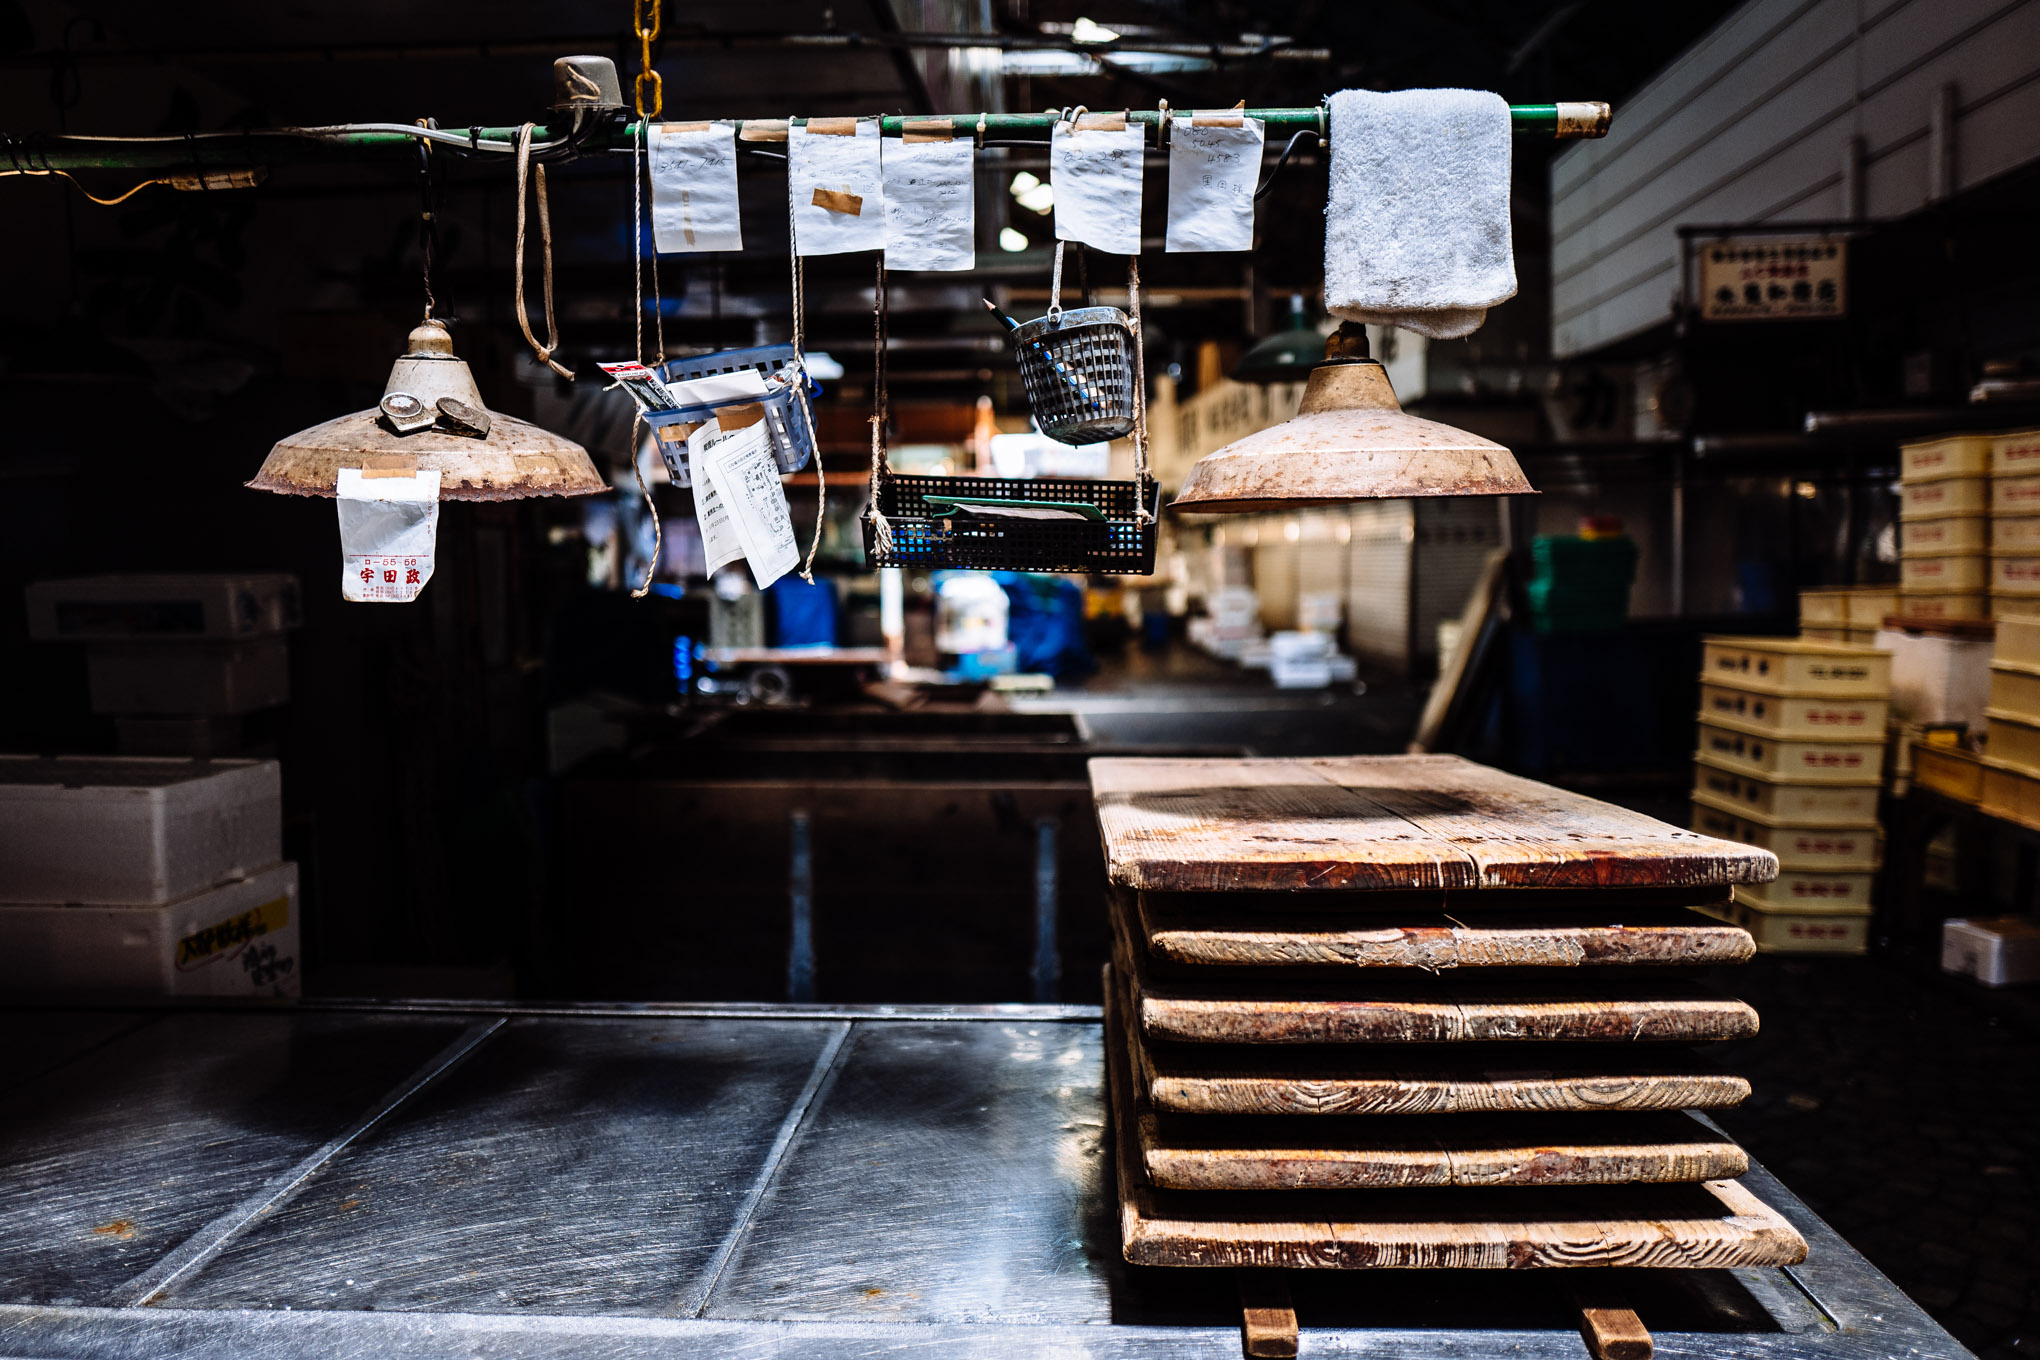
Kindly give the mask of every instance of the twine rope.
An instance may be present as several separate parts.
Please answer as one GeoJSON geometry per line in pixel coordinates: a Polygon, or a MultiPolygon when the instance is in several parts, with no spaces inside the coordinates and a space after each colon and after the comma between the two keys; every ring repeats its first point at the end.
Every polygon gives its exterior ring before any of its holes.
{"type": "Polygon", "coordinates": [[[874,309],[874,357],[873,412],[870,418],[871,432],[870,515],[878,557],[889,557],[895,548],[892,528],[881,507],[881,493],[887,462],[885,431],[887,418],[888,388],[886,355],[887,341],[887,289],[884,256],[879,254],[876,270],[874,309]]]}
{"type": "Polygon", "coordinates": [[[542,346],[532,331],[525,299],[524,259],[527,229],[527,182],[530,177],[530,144],[535,124],[528,122],[523,125],[517,138],[517,202],[515,252],[515,312],[524,336],[540,360],[560,376],[572,380],[575,373],[552,358],[558,344],[558,334],[554,311],[553,267],[545,166],[541,162],[536,171],[536,194],[542,261],[544,310],[547,329],[547,342],[542,346]]]}
{"type": "Polygon", "coordinates": [[[826,477],[819,439],[808,398],[804,348],[804,270],[797,244],[797,232],[793,198],[789,192],[788,204],[792,339],[794,358],[791,372],[794,400],[807,429],[813,451],[811,456],[817,479],[817,501],[815,527],[808,552],[798,574],[807,584],[814,584],[813,569],[824,529],[826,502],[826,477]]]}

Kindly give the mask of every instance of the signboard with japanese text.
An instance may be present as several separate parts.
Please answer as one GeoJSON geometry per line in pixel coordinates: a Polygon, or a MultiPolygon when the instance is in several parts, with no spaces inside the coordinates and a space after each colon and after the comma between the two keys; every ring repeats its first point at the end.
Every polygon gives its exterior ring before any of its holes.
{"type": "Polygon", "coordinates": [[[1698,242],[1701,318],[1709,321],[1829,319],[1846,316],[1846,241],[1838,238],[1787,238],[1745,237],[1698,242]]]}

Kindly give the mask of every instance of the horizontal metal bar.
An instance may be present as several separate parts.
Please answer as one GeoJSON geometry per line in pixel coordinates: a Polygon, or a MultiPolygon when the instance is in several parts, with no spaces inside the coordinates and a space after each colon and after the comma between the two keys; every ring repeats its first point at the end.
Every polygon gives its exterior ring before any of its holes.
{"type": "MultiPolygon", "coordinates": [[[[684,1018],[787,1021],[890,1020],[913,1022],[1097,1022],[1103,1013],[1098,1005],[1005,1003],[965,1004],[798,1004],[779,1002],[558,1002],[475,999],[390,999],[306,997],[284,1004],[254,1004],[228,999],[195,997],[125,1002],[121,1009],[139,1014],[228,1011],[246,1013],[323,1012],[577,1018],[684,1018]]],[[[87,1003],[71,1006],[39,1002],[0,1007],[0,1011],[100,1014],[104,1008],[87,1003]]]]}
{"type": "MultiPolygon", "coordinates": [[[[453,151],[508,156],[522,130],[514,127],[407,129],[395,124],[355,124],[321,128],[286,128],[139,138],[60,136],[0,137],[0,174],[103,169],[160,170],[198,166],[242,166],[314,161],[365,160],[410,150],[420,137],[453,151]]],[[[967,113],[921,117],[883,116],[878,120],[883,135],[900,135],[908,125],[947,124],[954,132],[1010,140],[1047,141],[1058,116],[1050,113],[996,114],[967,113]]],[[[1512,126],[1517,133],[1566,139],[1604,135],[1610,118],[1607,104],[1584,103],[1511,105],[1512,126]]],[[[1265,123],[1271,137],[1328,129],[1328,111],[1323,105],[1245,110],[1245,114],[1265,123]]],[[[629,154],[636,134],[635,123],[621,123],[592,134],[579,147],[583,154],[629,154]]],[[[534,149],[542,152],[566,142],[568,130],[541,125],[532,132],[534,149]]],[[[1156,110],[1127,110],[1128,125],[1154,128],[1165,115],[1156,110]]],[[[737,131],[780,130],[784,120],[735,120],[737,131]]]]}

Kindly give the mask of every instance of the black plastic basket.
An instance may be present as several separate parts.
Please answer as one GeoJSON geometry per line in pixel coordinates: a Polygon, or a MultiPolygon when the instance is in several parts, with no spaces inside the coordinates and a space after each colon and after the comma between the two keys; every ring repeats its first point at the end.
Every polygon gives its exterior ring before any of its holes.
{"type": "Polygon", "coordinates": [[[1071,445],[1107,442],[1130,434],[1136,425],[1136,341],[1126,314],[1111,306],[1052,311],[1049,315],[1020,324],[1009,335],[1036,423],[1047,437],[1071,445]]]}
{"type": "Polygon", "coordinates": [[[1157,482],[1038,478],[1028,479],[902,475],[889,472],[883,481],[879,504],[891,528],[892,550],[882,552],[868,508],[862,520],[866,555],[875,566],[1152,575],[1156,550],[1156,520],[1141,521],[1136,508],[1144,501],[1152,515],[1160,508],[1157,482]],[[1007,519],[953,503],[959,498],[1032,505],[1076,504],[1094,507],[1102,518],[1007,519]]]}

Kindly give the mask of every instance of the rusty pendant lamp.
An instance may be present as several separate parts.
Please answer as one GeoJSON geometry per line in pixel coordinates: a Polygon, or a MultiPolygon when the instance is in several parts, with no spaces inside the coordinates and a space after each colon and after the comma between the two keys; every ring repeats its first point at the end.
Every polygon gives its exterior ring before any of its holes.
{"type": "Polygon", "coordinates": [[[1508,448],[1476,435],[1403,412],[1383,367],[1369,356],[1364,328],[1348,321],[1327,342],[1325,360],[1311,370],[1298,414],[1289,420],[1236,441],[1205,456],[1192,468],[1173,504],[1179,509],[1207,513],[1278,511],[1372,499],[1523,494],[1534,492],[1508,448]]]}
{"type": "Polygon", "coordinates": [[[594,494],[609,489],[582,446],[529,423],[486,410],[466,362],[456,357],[446,325],[429,317],[410,332],[406,353],[396,360],[379,406],[327,421],[277,442],[248,487],[269,492],[332,497],[342,468],[395,468],[440,472],[440,500],[489,500],[594,494]]]}

